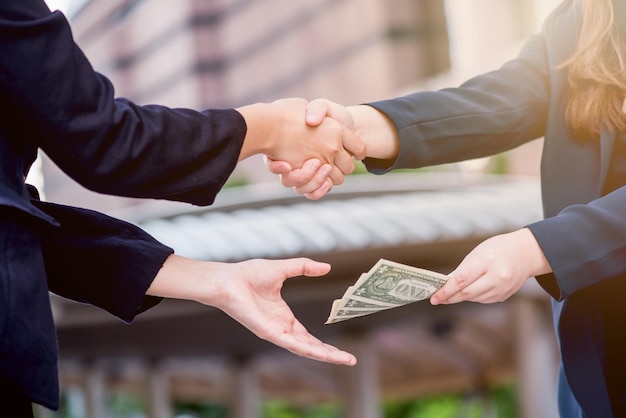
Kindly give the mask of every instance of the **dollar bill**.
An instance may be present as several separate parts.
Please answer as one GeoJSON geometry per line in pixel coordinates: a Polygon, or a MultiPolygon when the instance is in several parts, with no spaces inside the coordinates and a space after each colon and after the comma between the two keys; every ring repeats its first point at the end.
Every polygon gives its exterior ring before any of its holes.
{"type": "Polygon", "coordinates": [[[447,275],[398,263],[381,258],[368,272],[361,275],[354,285],[349,287],[341,298],[334,301],[326,324],[334,323],[378,312],[429,298],[434,293],[446,283],[447,275]]]}

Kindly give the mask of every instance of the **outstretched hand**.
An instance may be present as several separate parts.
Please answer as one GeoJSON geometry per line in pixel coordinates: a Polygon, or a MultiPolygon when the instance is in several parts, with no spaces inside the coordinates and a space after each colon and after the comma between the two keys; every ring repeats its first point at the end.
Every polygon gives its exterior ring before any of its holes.
{"type": "Polygon", "coordinates": [[[432,304],[449,304],[467,301],[486,303],[502,302],[517,292],[530,277],[551,272],[551,268],[532,233],[526,227],[514,232],[493,237],[483,242],[470,252],[456,269],[450,274],[447,283],[432,296],[430,300],[432,304]]]}
{"type": "Polygon", "coordinates": [[[289,278],[299,276],[322,276],[330,270],[330,265],[303,258],[283,260],[273,260],[255,259],[232,264],[222,264],[222,274],[217,273],[208,293],[208,300],[199,301],[219,308],[259,337],[300,356],[331,363],[349,365],[356,365],[356,359],[353,355],[321,341],[308,332],[306,328],[296,319],[293,313],[281,296],[281,291],[284,281],[289,278]]]}
{"type": "Polygon", "coordinates": [[[147,291],[147,295],[190,300],[218,308],[230,316],[259,337],[303,357],[336,364],[352,365],[356,364],[356,359],[353,355],[321,341],[312,335],[307,330],[295,317],[293,313],[281,296],[282,285],[288,278],[300,276],[321,276],[329,272],[331,266],[305,258],[279,260],[254,259],[236,263],[207,262],[195,260],[173,254],[168,257],[147,291]]]}

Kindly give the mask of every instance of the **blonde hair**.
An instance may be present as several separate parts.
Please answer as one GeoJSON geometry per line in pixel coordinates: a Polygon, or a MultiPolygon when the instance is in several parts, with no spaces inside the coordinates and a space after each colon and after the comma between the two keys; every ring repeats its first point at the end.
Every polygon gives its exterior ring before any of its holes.
{"type": "Polygon", "coordinates": [[[602,128],[617,132],[626,132],[626,115],[623,110],[624,102],[626,98],[626,69],[625,65],[626,43],[615,21],[615,15],[612,0],[581,0],[582,11],[580,31],[576,51],[563,65],[570,68],[568,79],[571,89],[566,114],[566,122],[579,134],[598,138],[602,128]]]}

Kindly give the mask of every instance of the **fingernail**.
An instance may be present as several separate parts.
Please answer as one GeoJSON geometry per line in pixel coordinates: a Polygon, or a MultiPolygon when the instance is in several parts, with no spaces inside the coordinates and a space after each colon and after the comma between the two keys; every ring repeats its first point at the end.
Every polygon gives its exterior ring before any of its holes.
{"type": "Polygon", "coordinates": [[[440,301],[438,298],[434,297],[433,296],[430,300],[431,304],[433,305],[437,305],[441,302],[440,301]]]}
{"type": "Polygon", "coordinates": [[[322,175],[326,176],[330,174],[333,168],[330,164],[325,164],[321,171],[322,175]]]}

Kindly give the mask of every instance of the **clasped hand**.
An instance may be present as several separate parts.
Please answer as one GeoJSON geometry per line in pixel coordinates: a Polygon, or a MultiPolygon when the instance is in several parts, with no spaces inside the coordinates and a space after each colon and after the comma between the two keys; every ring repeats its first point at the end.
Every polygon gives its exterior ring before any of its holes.
{"type": "MultiPolygon", "coordinates": [[[[278,100],[268,104],[259,103],[236,109],[243,115],[247,125],[247,131],[239,157],[240,161],[252,155],[263,154],[270,161],[275,163],[278,174],[287,173],[295,169],[295,178],[304,170],[321,171],[319,175],[329,179],[331,184],[342,184],[345,175],[352,173],[355,167],[353,158],[360,159],[365,158],[365,147],[363,142],[348,125],[335,118],[322,116],[312,123],[304,124],[308,103],[305,99],[291,98],[278,100]]],[[[296,179],[292,181],[303,181],[296,179]]]]}
{"type": "Polygon", "coordinates": [[[353,157],[361,161],[367,154],[365,144],[356,131],[356,125],[353,117],[348,108],[324,99],[318,99],[309,103],[302,115],[308,129],[321,130],[328,129],[328,126],[342,131],[342,141],[341,145],[344,149],[338,152],[339,159],[335,159],[334,166],[330,161],[318,158],[308,158],[302,165],[293,164],[287,160],[276,158],[266,154],[265,162],[269,170],[273,173],[279,175],[281,183],[286,187],[293,187],[295,192],[313,200],[320,199],[330,191],[333,185],[343,184],[344,174],[350,174],[354,169],[353,157]],[[350,156],[350,164],[346,160],[346,154],[350,156]],[[349,168],[349,170],[345,170],[337,167],[349,168]],[[343,163],[340,167],[338,162],[343,163]]]}

